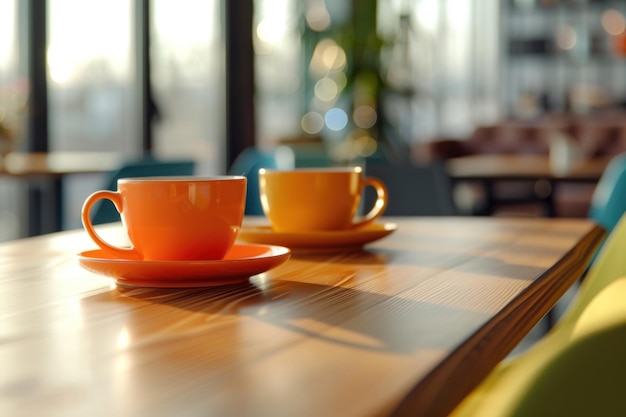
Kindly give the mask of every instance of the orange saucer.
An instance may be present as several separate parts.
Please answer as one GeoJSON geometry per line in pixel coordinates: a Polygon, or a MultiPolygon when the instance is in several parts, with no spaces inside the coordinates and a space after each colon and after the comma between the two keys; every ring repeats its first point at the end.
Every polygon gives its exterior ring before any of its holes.
{"type": "Polygon", "coordinates": [[[297,233],[293,232],[274,232],[270,226],[245,226],[241,228],[238,239],[247,242],[286,246],[295,252],[304,253],[315,252],[313,253],[358,250],[366,244],[382,238],[394,232],[397,228],[397,223],[375,223],[354,229],[329,231],[314,231],[297,233]]]}
{"type": "Polygon", "coordinates": [[[77,255],[79,264],[84,268],[97,274],[115,278],[118,285],[138,287],[177,288],[215,286],[246,282],[251,276],[265,272],[283,263],[291,256],[290,249],[279,246],[257,245],[235,245],[223,260],[191,261],[150,261],[123,259],[115,258],[99,249],[82,252],[77,255]]]}

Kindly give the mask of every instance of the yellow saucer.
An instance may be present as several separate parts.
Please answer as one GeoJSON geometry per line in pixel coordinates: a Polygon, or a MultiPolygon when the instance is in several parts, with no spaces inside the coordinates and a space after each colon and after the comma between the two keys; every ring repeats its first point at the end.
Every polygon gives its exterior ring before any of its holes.
{"type": "Polygon", "coordinates": [[[99,249],[82,252],[78,254],[78,262],[84,268],[94,273],[115,278],[118,285],[138,287],[171,288],[202,287],[224,285],[245,282],[252,276],[265,272],[283,263],[290,257],[291,253],[288,248],[278,246],[258,245],[235,245],[223,260],[191,261],[151,261],[124,259],[115,258],[99,249]]]}
{"type": "Polygon", "coordinates": [[[382,238],[394,232],[398,228],[396,223],[376,223],[355,229],[330,231],[290,232],[274,232],[270,226],[243,226],[237,238],[246,242],[285,246],[296,252],[333,252],[338,250],[343,251],[359,250],[366,244],[382,238]]]}

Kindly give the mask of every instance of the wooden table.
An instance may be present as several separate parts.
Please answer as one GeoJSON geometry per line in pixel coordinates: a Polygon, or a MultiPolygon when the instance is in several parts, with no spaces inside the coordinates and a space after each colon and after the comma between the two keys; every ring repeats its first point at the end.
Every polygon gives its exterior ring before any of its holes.
{"type": "Polygon", "coordinates": [[[488,154],[486,155],[474,155],[452,158],[446,161],[446,170],[454,182],[473,181],[482,183],[486,192],[487,206],[487,214],[491,214],[493,207],[500,202],[494,194],[494,185],[498,183],[516,181],[542,182],[545,193],[539,198],[545,206],[548,216],[553,217],[556,213],[553,191],[558,183],[583,183],[594,184],[599,180],[610,160],[609,156],[583,160],[575,164],[568,170],[564,172],[555,172],[550,163],[549,155],[516,155],[488,154]]]}
{"type": "MultiPolygon", "coordinates": [[[[395,233],[371,244],[362,252],[296,255],[277,268],[239,285],[198,289],[173,290],[116,288],[109,279],[81,269],[74,258],[77,252],[94,247],[83,231],[62,232],[0,244],[0,416],[253,416],[257,417],[340,416],[444,416],[512,349],[580,275],[605,232],[586,219],[422,218],[393,219],[400,227],[395,233]]],[[[101,231],[107,238],[120,232],[117,225],[101,231]]]]}
{"type": "Polygon", "coordinates": [[[29,235],[35,235],[62,230],[63,226],[62,218],[63,214],[63,179],[69,175],[99,173],[109,172],[117,168],[122,160],[118,153],[102,152],[54,152],[44,153],[12,152],[0,158],[0,176],[29,180],[29,235]]]}
{"type": "Polygon", "coordinates": [[[34,177],[38,176],[53,177],[61,177],[72,174],[96,173],[107,172],[117,168],[122,158],[118,153],[102,152],[58,152],[40,153],[14,152],[0,158],[0,175],[9,175],[15,177],[34,177]]]}

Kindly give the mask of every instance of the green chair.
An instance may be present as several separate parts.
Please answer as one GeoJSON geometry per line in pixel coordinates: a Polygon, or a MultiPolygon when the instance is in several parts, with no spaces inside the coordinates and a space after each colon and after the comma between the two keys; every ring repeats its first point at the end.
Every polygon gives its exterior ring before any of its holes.
{"type": "Polygon", "coordinates": [[[625,380],[626,376],[626,297],[626,277],[622,277],[610,284],[596,296],[582,313],[571,331],[570,340],[533,374],[521,389],[516,388],[517,394],[514,401],[509,402],[508,407],[511,411],[510,416],[566,416],[570,417],[585,416],[626,416],[625,380]]]}
{"type": "Polygon", "coordinates": [[[538,342],[522,354],[504,361],[489,374],[485,379],[452,413],[451,417],[468,417],[491,416],[495,417],[559,415],[567,416],[588,415],[626,415],[623,381],[626,376],[626,337],[623,332],[626,327],[626,276],[626,265],[623,254],[626,247],[626,216],[622,216],[607,239],[581,285],[576,298],[554,328],[538,342]],[[606,345],[611,340],[621,351],[606,345]],[[585,387],[586,394],[577,393],[581,386],[585,387]],[[594,412],[586,415],[590,403],[594,412]],[[611,406],[622,413],[612,414],[611,406]],[[620,396],[613,396],[617,386],[620,396]],[[619,374],[614,376],[612,369],[619,370],[619,374]],[[560,411],[555,414],[550,414],[555,409],[560,411]]]}
{"type": "MultiPolygon", "coordinates": [[[[115,171],[110,173],[107,179],[104,189],[115,191],[117,190],[117,180],[123,178],[143,177],[166,176],[187,176],[195,174],[196,162],[192,160],[181,160],[163,161],[152,158],[142,158],[142,159],[126,162],[115,171]]],[[[120,221],[120,215],[111,201],[107,200],[101,200],[93,208],[91,215],[93,225],[120,221]]]]}

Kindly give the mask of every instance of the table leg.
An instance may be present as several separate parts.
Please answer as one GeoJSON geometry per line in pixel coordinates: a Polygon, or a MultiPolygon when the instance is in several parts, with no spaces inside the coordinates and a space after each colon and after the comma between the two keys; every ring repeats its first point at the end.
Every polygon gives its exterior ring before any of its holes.
{"type": "Polygon", "coordinates": [[[42,227],[41,222],[40,208],[42,207],[41,200],[42,200],[41,191],[38,183],[28,182],[27,204],[28,224],[27,226],[28,236],[35,236],[41,234],[42,227]]]}
{"type": "Polygon", "coordinates": [[[549,195],[544,198],[544,204],[546,205],[547,215],[549,217],[555,217],[557,216],[555,204],[554,194],[550,193],[549,195]]]}
{"type": "Polygon", "coordinates": [[[493,214],[495,210],[496,200],[495,202],[494,182],[489,180],[484,180],[483,184],[485,192],[485,206],[483,214],[489,216],[493,214]]]}
{"type": "Polygon", "coordinates": [[[55,178],[51,179],[41,179],[28,182],[28,236],[34,236],[63,230],[63,183],[62,178],[55,178]]]}

